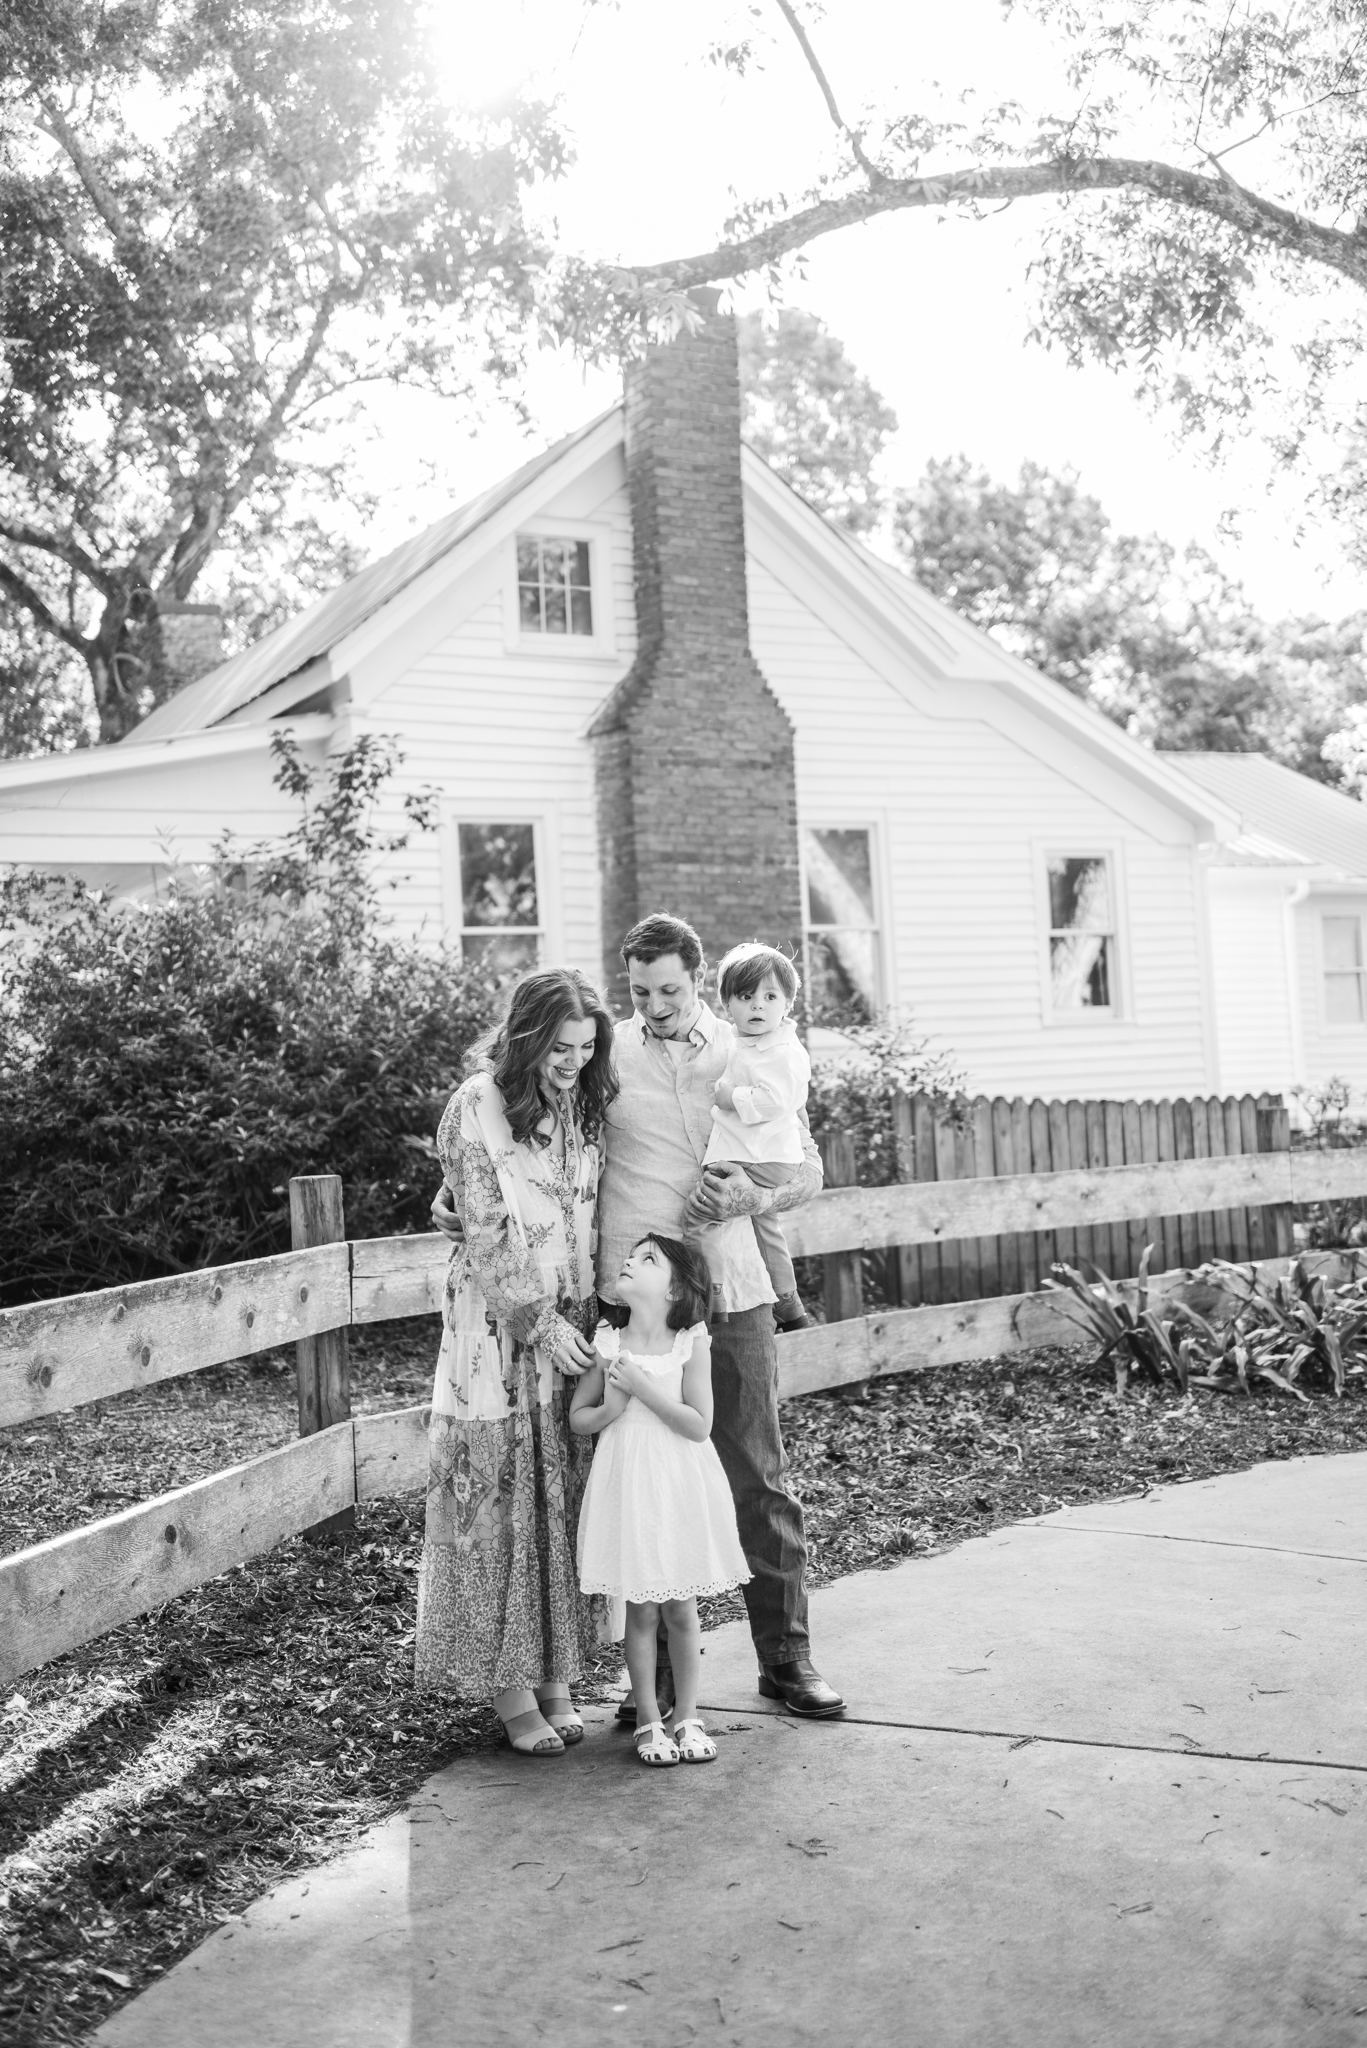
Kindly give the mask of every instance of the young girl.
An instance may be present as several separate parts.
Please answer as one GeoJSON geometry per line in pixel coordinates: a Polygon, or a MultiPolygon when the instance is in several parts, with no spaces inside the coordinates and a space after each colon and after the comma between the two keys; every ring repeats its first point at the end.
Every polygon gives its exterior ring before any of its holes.
{"type": "Polygon", "coordinates": [[[631,1313],[623,1330],[600,1327],[594,1342],[602,1360],[576,1383],[568,1426],[576,1435],[603,1432],[593,1460],[578,1527],[580,1589],[626,1601],[625,1650],[637,1711],[636,1747],[642,1764],[657,1766],[710,1761],[718,1754],[697,1713],[700,1655],[697,1597],[731,1590],[751,1577],[739,1540],[732,1497],[710,1435],[713,1411],[707,1318],[711,1280],[704,1256],[694,1247],[652,1233],[639,1240],[621,1269],[616,1294],[631,1313]],[[673,1737],[665,1730],[656,1695],[657,1630],[663,1612],[676,1690],[673,1737]]]}

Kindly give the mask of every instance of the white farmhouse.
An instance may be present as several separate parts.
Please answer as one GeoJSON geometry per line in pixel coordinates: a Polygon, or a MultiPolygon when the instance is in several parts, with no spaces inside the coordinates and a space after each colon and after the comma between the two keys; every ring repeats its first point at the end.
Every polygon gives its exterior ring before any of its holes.
{"type": "MultiPolygon", "coordinates": [[[[79,872],[126,890],[148,885],[171,862],[201,862],[225,828],[248,840],[281,828],[292,812],[272,783],[270,737],[288,724],[316,760],[365,732],[397,735],[406,756],[390,795],[433,784],[441,790],[441,829],[399,855],[395,913],[412,933],[484,959],[573,963],[608,981],[624,923],[654,907],[696,920],[710,948],[756,933],[801,945],[807,978],[829,994],[904,1013],[958,1055],[981,1092],[1051,1096],[1175,1096],[1284,1085],[1297,1056],[1226,1021],[1214,981],[1240,974],[1228,934],[1212,941],[1205,880],[1223,910],[1240,860],[1244,790],[1147,750],[823,521],[739,443],[733,329],[717,317],[630,372],[625,401],[172,698],[119,746],[0,766],[0,860],[79,872]]],[[[1349,940],[1327,912],[1318,942],[1348,958],[1349,940]]]]}

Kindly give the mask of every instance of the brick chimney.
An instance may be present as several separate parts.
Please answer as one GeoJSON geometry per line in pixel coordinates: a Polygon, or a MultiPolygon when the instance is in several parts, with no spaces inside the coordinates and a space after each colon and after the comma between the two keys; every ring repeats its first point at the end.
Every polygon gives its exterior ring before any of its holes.
{"type": "Polygon", "coordinates": [[[222,643],[223,613],[218,605],[181,602],[162,598],[157,601],[156,613],[160,660],[166,681],[165,694],[169,695],[219,666],[225,660],[222,643]]]}
{"type": "Polygon", "coordinates": [[[753,936],[794,947],[802,934],[792,726],[752,655],[749,642],[742,492],[737,345],[733,318],[715,314],[717,293],[694,294],[707,316],[701,330],[650,350],[626,374],[626,456],[633,531],[638,657],[592,726],[601,868],[605,988],[623,1009],[629,1003],[618,949],[625,930],[649,911],[668,910],[695,925],[713,965],[730,944],[753,936]]]}

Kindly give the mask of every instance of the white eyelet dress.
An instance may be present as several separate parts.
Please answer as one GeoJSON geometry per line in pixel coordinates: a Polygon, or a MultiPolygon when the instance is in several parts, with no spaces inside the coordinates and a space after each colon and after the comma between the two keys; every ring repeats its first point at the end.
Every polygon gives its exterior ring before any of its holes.
{"type": "MultiPolygon", "coordinates": [[[[739,1539],[732,1495],[712,1441],[695,1442],[679,1434],[634,1395],[623,1413],[598,1434],[578,1528],[578,1559],[581,1590],[639,1604],[717,1594],[745,1583],[752,1577],[739,1539]]],[[[683,1375],[695,1338],[707,1332],[703,1323],[677,1333],[670,1354],[645,1358],[620,1347],[620,1332],[604,1326],[597,1333],[594,1346],[606,1361],[624,1355],[657,1380],[669,1397],[681,1399],[683,1375]]]]}

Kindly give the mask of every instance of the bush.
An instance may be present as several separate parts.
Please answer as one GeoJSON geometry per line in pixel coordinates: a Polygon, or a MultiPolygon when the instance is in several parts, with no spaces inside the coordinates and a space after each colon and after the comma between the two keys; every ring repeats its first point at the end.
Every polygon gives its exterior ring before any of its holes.
{"type": "Polygon", "coordinates": [[[853,1138],[860,1185],[888,1185],[900,1179],[894,1112],[897,1095],[921,1092],[938,1098],[948,1108],[959,1104],[967,1083],[949,1054],[934,1048],[928,1038],[914,1036],[910,1026],[885,1018],[873,1023],[851,1024],[843,1030],[850,1050],[814,1068],[808,1098],[809,1121],[814,1135],[830,1131],[848,1132],[853,1138]]]}
{"type": "Polygon", "coordinates": [[[304,800],[302,824],[282,845],[241,850],[225,844],[209,872],[174,879],[164,899],[150,906],[118,905],[72,881],[18,874],[0,884],[4,979],[0,1007],[0,1301],[9,1304],[288,1250],[288,1177],[335,1171],[343,1178],[348,1231],[358,1237],[424,1227],[437,1178],[431,1134],[471,1043],[498,1007],[499,986],[443,954],[425,953],[392,935],[367,877],[378,842],[366,824],[375,793],[395,758],[385,743],[365,738],[331,766],[320,788],[283,738],[276,778],[304,800]]]}

